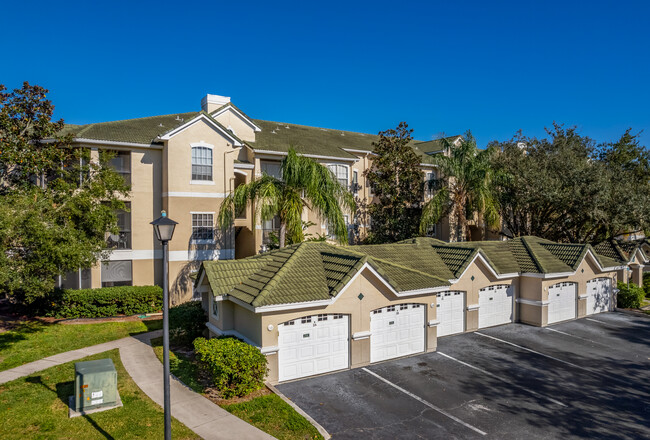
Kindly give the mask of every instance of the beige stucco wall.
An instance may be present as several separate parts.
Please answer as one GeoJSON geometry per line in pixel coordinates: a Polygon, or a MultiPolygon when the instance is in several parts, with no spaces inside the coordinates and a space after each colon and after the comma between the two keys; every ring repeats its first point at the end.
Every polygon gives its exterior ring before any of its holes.
{"type": "Polygon", "coordinates": [[[215,119],[225,127],[233,130],[235,134],[240,140],[254,142],[255,140],[255,132],[253,128],[232,110],[230,109],[215,117],[215,119]]]}

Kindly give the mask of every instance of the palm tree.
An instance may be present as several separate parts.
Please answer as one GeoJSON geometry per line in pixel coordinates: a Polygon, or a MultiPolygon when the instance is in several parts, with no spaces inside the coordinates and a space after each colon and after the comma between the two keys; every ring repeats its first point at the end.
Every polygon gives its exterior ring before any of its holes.
{"type": "Polygon", "coordinates": [[[314,211],[327,221],[330,229],[334,232],[339,242],[343,243],[347,242],[347,227],[344,220],[342,208],[355,211],[354,198],[345,186],[341,185],[330,170],[312,159],[298,155],[294,149],[290,148],[287,156],[281,163],[282,179],[265,174],[260,178],[239,186],[225,198],[219,210],[218,223],[223,230],[232,226],[236,214],[250,204],[254,205],[253,224],[256,215],[260,215],[262,220],[269,220],[277,215],[280,221],[279,240],[279,248],[284,247],[287,240],[294,243],[304,241],[303,223],[301,217],[304,207],[314,211]]]}
{"type": "Polygon", "coordinates": [[[451,230],[450,235],[451,240],[465,241],[469,237],[468,219],[475,216],[484,221],[490,226],[498,226],[499,218],[497,200],[494,194],[494,181],[496,177],[491,165],[491,157],[494,153],[494,149],[489,147],[485,150],[479,150],[472,134],[468,131],[459,146],[452,146],[447,139],[441,139],[446,145],[445,152],[432,157],[434,163],[438,168],[439,178],[429,182],[430,188],[434,193],[433,197],[424,205],[420,225],[420,233],[424,234],[431,225],[436,225],[444,216],[449,216],[451,230]]]}

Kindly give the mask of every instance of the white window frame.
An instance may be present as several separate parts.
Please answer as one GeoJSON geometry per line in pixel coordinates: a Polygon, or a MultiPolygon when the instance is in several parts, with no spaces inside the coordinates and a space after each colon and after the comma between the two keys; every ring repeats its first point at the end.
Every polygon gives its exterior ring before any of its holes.
{"type": "Polygon", "coordinates": [[[210,309],[210,313],[212,317],[216,320],[220,319],[219,318],[220,305],[219,302],[221,302],[215,299],[214,295],[210,295],[211,300],[210,309]],[[215,311],[215,305],[217,308],[216,314],[215,311]]]}
{"type": "Polygon", "coordinates": [[[358,195],[359,191],[358,174],[358,170],[352,170],[352,176],[351,185],[354,185],[353,192],[354,196],[358,195]]]}
{"type": "Polygon", "coordinates": [[[334,174],[336,181],[340,181],[341,178],[339,178],[338,171],[339,167],[344,168],[346,171],[346,183],[344,186],[349,189],[350,183],[350,166],[345,164],[334,163],[330,163],[325,166],[334,174]]]}
{"type": "Polygon", "coordinates": [[[203,185],[215,185],[214,178],[214,167],[215,159],[214,150],[214,146],[210,144],[201,141],[197,143],[191,143],[190,156],[190,184],[203,185]],[[193,149],[198,147],[202,147],[211,150],[212,154],[211,177],[213,177],[209,180],[196,180],[192,179],[192,165],[193,167],[192,158],[192,153],[193,149]]]}
{"type": "Polygon", "coordinates": [[[213,244],[216,242],[215,237],[214,230],[215,212],[195,212],[190,212],[191,220],[190,222],[191,226],[191,244],[213,244]],[[196,215],[212,215],[213,237],[212,239],[193,239],[194,233],[193,216],[196,215]]]}

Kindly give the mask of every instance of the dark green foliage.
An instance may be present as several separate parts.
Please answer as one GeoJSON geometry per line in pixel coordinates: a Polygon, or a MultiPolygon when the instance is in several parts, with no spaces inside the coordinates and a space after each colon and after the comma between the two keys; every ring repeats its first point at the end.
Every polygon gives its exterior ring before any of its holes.
{"type": "Polygon", "coordinates": [[[128,196],[129,189],[123,178],[102,160],[91,161],[89,150],[71,146],[72,136],[58,136],[64,121],[51,122],[54,105],[46,98],[47,89],[25,83],[22,88],[8,94],[0,84],[0,195],[0,296],[12,296],[18,301],[27,304],[51,291],[57,276],[83,268],[91,267],[107,255],[105,237],[106,231],[117,232],[116,209],[124,209],[125,205],[121,200],[128,196]]]}
{"type": "Polygon", "coordinates": [[[78,290],[68,289],[56,289],[50,294],[33,303],[43,315],[58,318],[84,318],[107,317],[119,315],[130,315],[156,312],[162,309],[162,289],[158,286],[120,286],[91,289],[82,289],[78,290]]]}
{"type": "Polygon", "coordinates": [[[502,153],[494,156],[493,166],[507,177],[500,180],[498,193],[500,209],[505,234],[510,237],[533,235],[554,241],[583,243],[598,242],[626,233],[650,228],[650,152],[638,144],[638,137],[626,131],[617,142],[597,144],[589,138],[579,134],[575,127],[567,128],[555,123],[545,139],[527,138],[520,133],[508,142],[495,142],[490,145],[502,153]]]}
{"type": "Polygon", "coordinates": [[[617,297],[617,307],[622,308],[638,308],[640,307],[645,296],[644,290],[640,287],[633,283],[625,284],[627,283],[618,282],[617,286],[619,290],[617,297]]]}
{"type": "Polygon", "coordinates": [[[420,167],[420,160],[408,143],[412,140],[411,135],[412,131],[405,122],[401,122],[396,129],[387,130],[379,133],[379,141],[373,142],[374,152],[378,155],[373,159],[372,167],[363,172],[373,190],[375,203],[368,204],[368,214],[371,219],[371,229],[366,240],[370,243],[390,243],[410,238],[418,235],[419,224],[423,194],[423,173],[420,167]]]}
{"type": "Polygon", "coordinates": [[[264,384],[264,379],[267,373],[267,360],[260,350],[246,343],[232,338],[214,339],[197,338],[194,342],[195,353],[197,357],[211,374],[214,384],[224,398],[230,398],[236,396],[243,396],[262,388],[264,384]]]}
{"type": "Polygon", "coordinates": [[[650,272],[647,272],[643,274],[643,287],[645,294],[646,297],[650,298],[650,272]]]}
{"type": "Polygon", "coordinates": [[[207,320],[207,316],[200,301],[190,301],[170,308],[169,319],[169,326],[170,336],[175,342],[185,344],[191,344],[193,340],[202,335],[207,320]]]}

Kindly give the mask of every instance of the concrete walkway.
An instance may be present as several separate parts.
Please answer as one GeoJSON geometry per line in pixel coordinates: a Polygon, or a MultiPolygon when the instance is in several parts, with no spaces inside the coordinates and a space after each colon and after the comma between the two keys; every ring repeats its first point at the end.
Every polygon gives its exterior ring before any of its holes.
{"type": "MultiPolygon", "coordinates": [[[[51,367],[117,348],[119,348],[121,361],[134,382],[159,406],[163,407],[163,367],[151,347],[150,339],[162,336],[162,330],[152,332],[95,345],[58,354],[11,369],[0,372],[0,385],[51,367]]],[[[270,439],[274,438],[226,411],[206,398],[196,393],[172,377],[170,383],[172,416],[203,438],[208,440],[255,439],[270,439]]]]}

